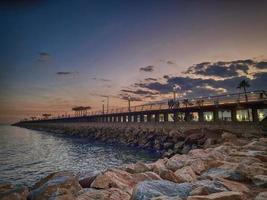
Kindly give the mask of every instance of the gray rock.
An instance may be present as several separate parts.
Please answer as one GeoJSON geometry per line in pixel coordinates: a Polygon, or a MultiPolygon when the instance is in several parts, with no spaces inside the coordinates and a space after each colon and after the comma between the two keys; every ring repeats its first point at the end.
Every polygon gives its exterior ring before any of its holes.
{"type": "Polygon", "coordinates": [[[242,182],[247,181],[248,178],[242,173],[236,170],[228,170],[220,168],[211,168],[203,173],[200,177],[201,179],[205,179],[209,178],[212,179],[218,177],[224,178],[235,181],[242,182]]]}
{"type": "Polygon", "coordinates": [[[155,181],[145,181],[141,182],[135,186],[132,196],[131,200],[149,200],[154,197],[162,196],[175,197],[177,196],[183,199],[186,199],[190,192],[194,187],[192,184],[188,183],[183,183],[179,184],[168,181],[162,180],[157,180],[155,181]]]}
{"type": "Polygon", "coordinates": [[[258,175],[254,176],[252,180],[255,185],[261,187],[266,188],[267,186],[267,175],[258,175]]]}
{"type": "Polygon", "coordinates": [[[223,184],[218,181],[214,180],[215,181],[207,180],[200,180],[202,181],[198,181],[194,183],[194,186],[199,187],[203,187],[207,190],[209,194],[213,193],[222,192],[229,191],[223,184]]]}

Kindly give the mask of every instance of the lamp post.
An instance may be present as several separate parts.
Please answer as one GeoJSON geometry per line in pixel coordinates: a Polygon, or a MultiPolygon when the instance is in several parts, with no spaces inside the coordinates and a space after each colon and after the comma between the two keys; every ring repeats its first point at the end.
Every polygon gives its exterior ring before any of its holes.
{"type": "Polygon", "coordinates": [[[128,111],[131,112],[130,101],[131,101],[131,97],[129,95],[128,98],[128,111]]]}
{"type": "Polygon", "coordinates": [[[176,87],[177,86],[173,85],[173,97],[174,103],[176,100],[176,87]]]}
{"type": "Polygon", "coordinates": [[[102,110],[103,114],[105,114],[104,103],[104,99],[102,102],[102,110]]]}
{"type": "Polygon", "coordinates": [[[107,115],[109,112],[109,96],[106,96],[107,100],[107,115]]]}

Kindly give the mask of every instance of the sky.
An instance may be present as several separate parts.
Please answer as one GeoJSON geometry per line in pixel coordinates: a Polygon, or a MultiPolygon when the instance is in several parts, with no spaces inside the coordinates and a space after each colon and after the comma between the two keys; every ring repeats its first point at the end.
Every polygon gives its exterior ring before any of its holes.
{"type": "Polygon", "coordinates": [[[71,108],[75,106],[91,106],[93,111],[101,109],[106,96],[110,96],[110,108],[122,107],[127,106],[127,96],[131,96],[134,105],[163,100],[171,98],[173,84],[177,87],[177,91],[179,98],[221,94],[231,92],[236,92],[236,84],[246,78],[251,84],[250,90],[267,88],[267,1],[263,0],[248,1],[244,0],[159,0],[138,0],[134,1],[122,0],[56,0],[1,0],[0,6],[0,123],[11,123],[29,116],[40,116],[44,113],[58,114],[71,113],[71,108]]]}

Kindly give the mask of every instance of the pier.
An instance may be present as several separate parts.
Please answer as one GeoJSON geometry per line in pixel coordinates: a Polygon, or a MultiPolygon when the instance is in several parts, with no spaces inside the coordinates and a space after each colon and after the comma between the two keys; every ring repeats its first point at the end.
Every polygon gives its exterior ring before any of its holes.
{"type": "Polygon", "coordinates": [[[74,107],[75,114],[61,117],[54,117],[47,119],[41,119],[27,120],[27,122],[35,123],[46,122],[81,122],[124,123],[144,123],[185,122],[217,122],[221,121],[234,122],[260,122],[266,117],[267,111],[267,92],[262,90],[261,90],[244,93],[236,93],[205,97],[200,97],[192,99],[184,99],[180,100],[172,99],[164,102],[147,104],[135,106],[113,109],[105,112],[105,110],[88,112],[89,107],[74,107]]]}

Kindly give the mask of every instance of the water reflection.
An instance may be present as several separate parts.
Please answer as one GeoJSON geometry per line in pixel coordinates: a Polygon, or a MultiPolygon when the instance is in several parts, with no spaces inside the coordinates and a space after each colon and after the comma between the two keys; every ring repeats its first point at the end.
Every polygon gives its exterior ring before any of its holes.
{"type": "Polygon", "coordinates": [[[147,151],[115,145],[107,145],[102,143],[94,142],[84,138],[73,138],[62,135],[56,136],[52,134],[15,127],[7,126],[0,126],[0,182],[12,182],[16,184],[22,184],[31,185],[42,177],[52,172],[60,170],[70,170],[76,172],[99,170],[102,170],[111,166],[117,166],[126,163],[141,161],[146,162],[156,160],[158,155],[152,153],[147,151]]]}

